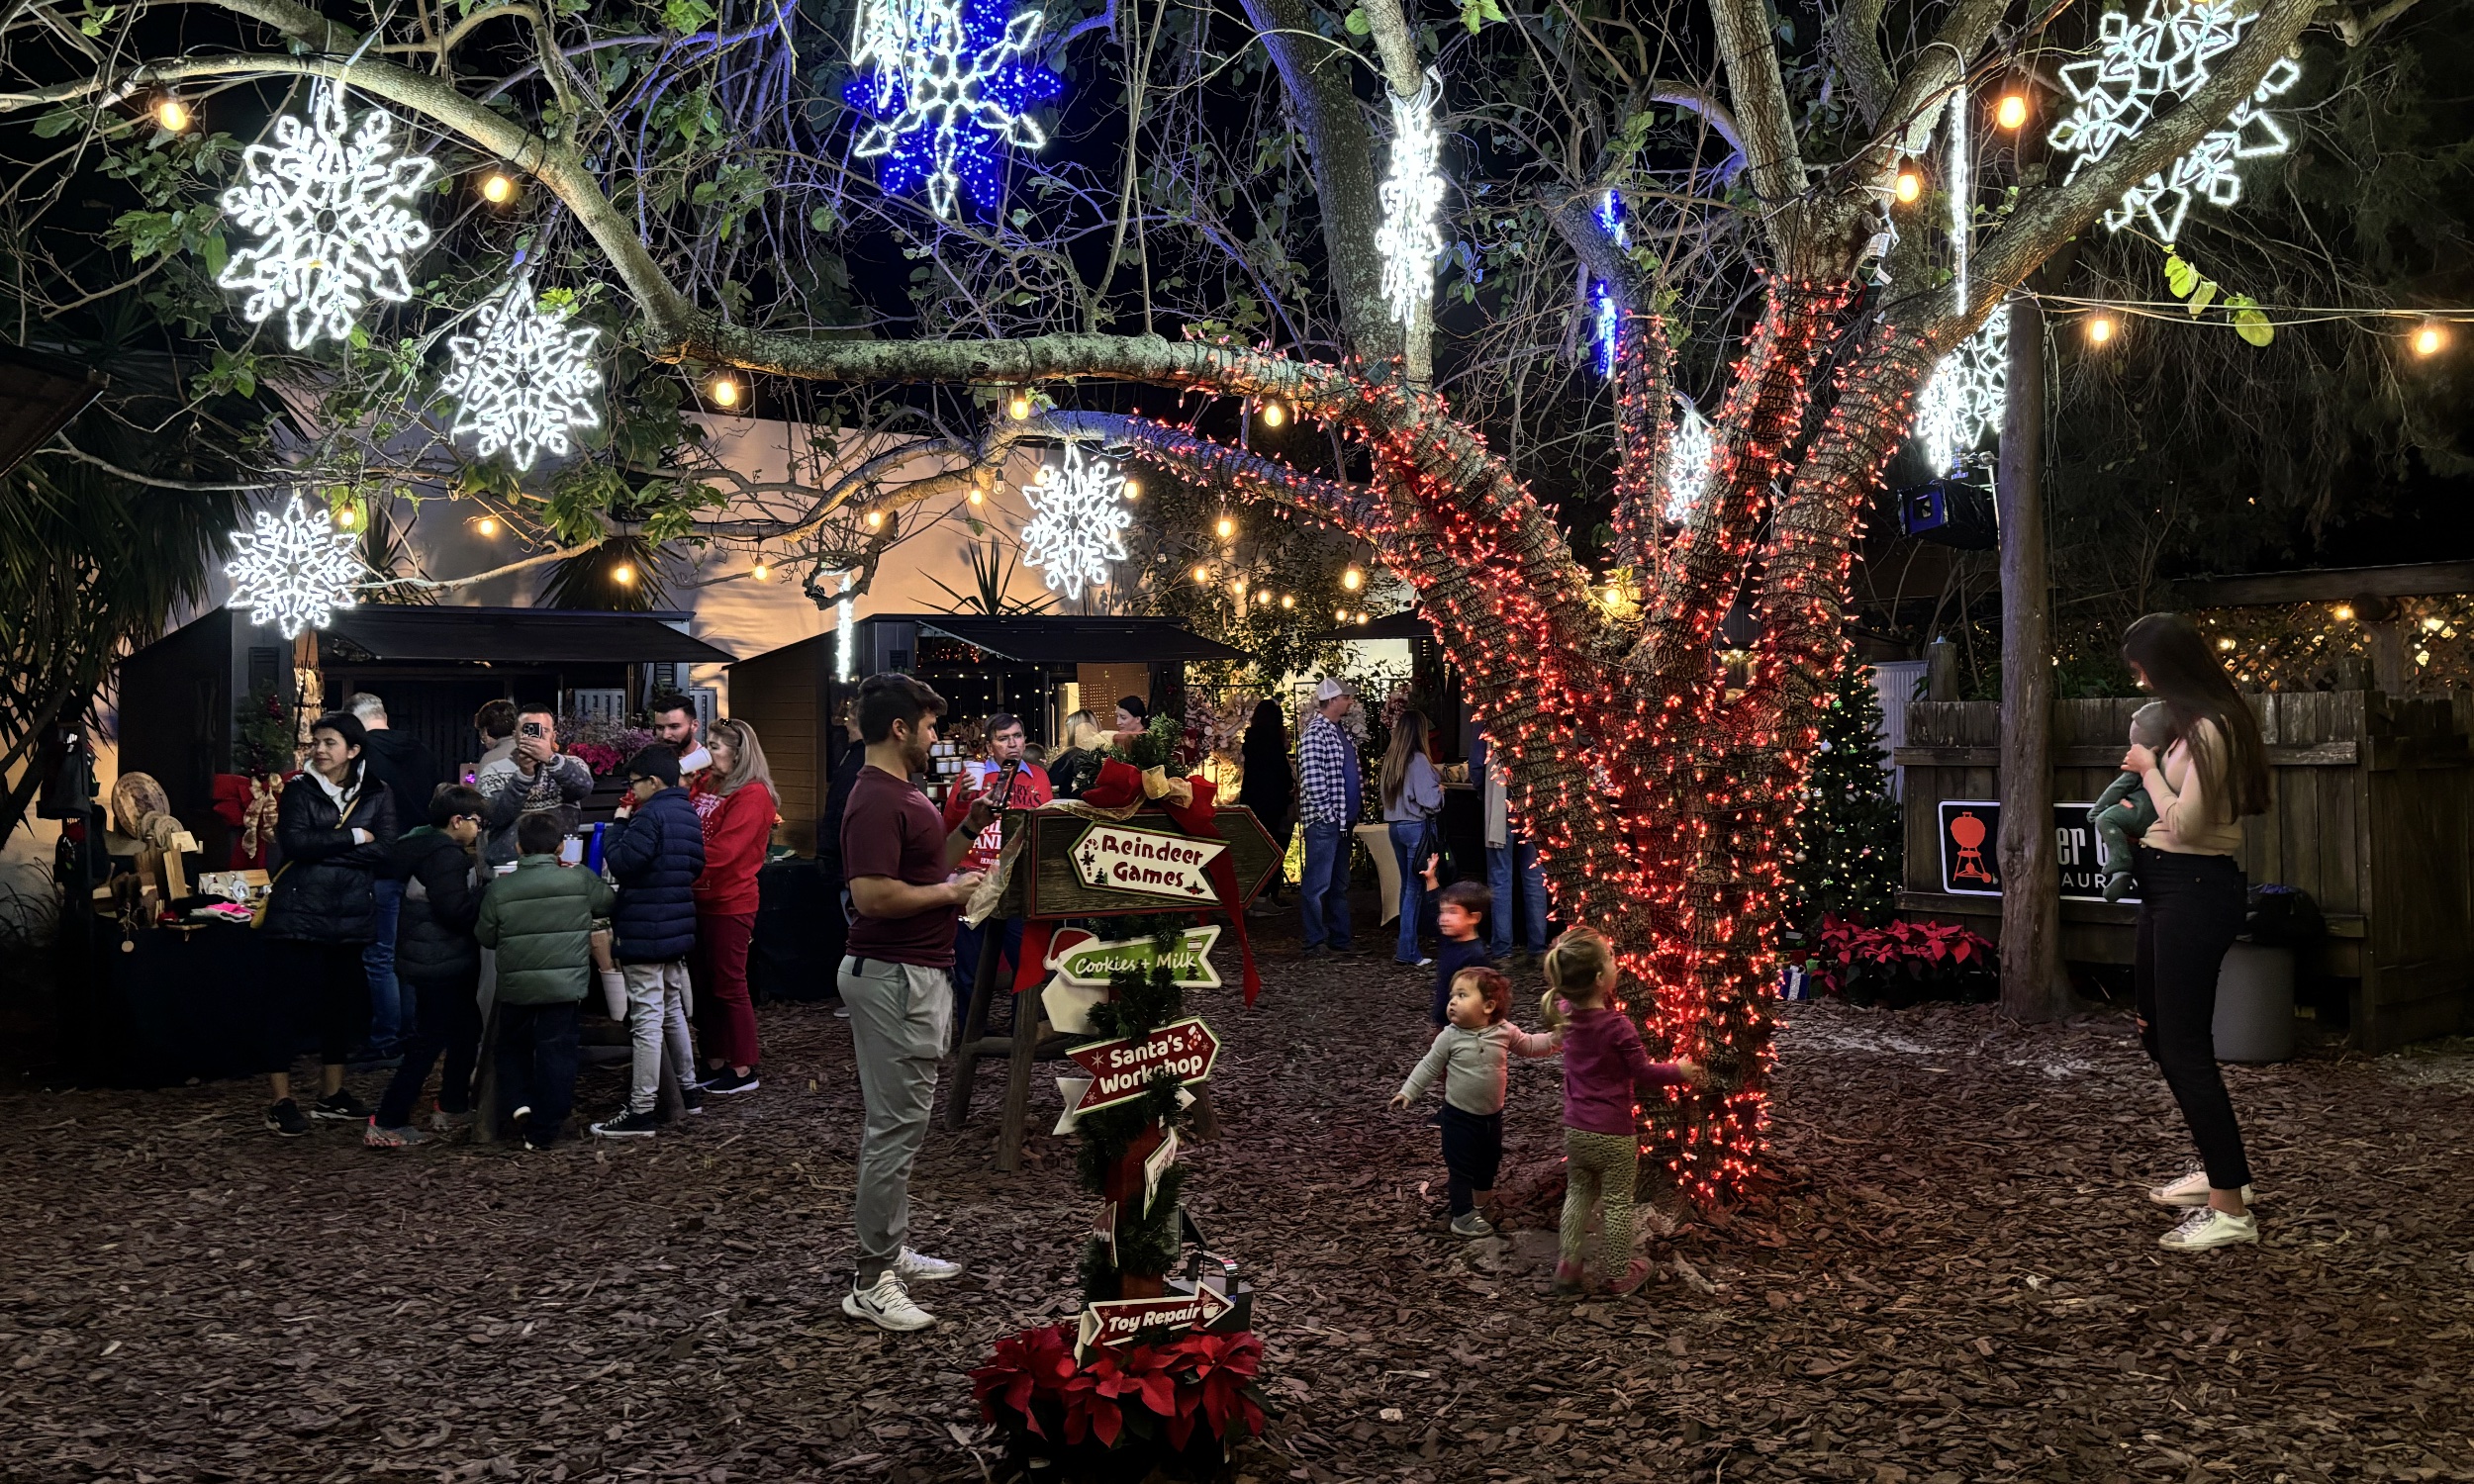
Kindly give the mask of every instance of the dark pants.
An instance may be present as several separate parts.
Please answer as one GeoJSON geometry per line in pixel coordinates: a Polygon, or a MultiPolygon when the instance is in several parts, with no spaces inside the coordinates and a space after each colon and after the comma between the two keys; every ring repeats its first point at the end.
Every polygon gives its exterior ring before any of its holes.
{"type": "Polygon", "coordinates": [[[262,1071],[288,1073],[305,1026],[316,1026],[321,1063],[340,1067],[367,1032],[372,1004],[362,962],[363,943],[278,939],[268,967],[274,979],[267,987],[262,1071]]]}
{"type": "Polygon", "coordinates": [[[438,1105],[442,1111],[459,1114],[471,1111],[473,1074],[484,1027],[478,1003],[478,970],[473,974],[443,982],[409,983],[417,997],[415,1029],[403,1046],[403,1059],[375,1109],[378,1125],[387,1129],[407,1126],[433,1064],[443,1055],[438,1105]]]}
{"type": "Polygon", "coordinates": [[[414,1031],[418,1013],[415,985],[400,978],[396,971],[396,947],[404,883],[382,875],[373,881],[376,938],[362,949],[361,958],[371,998],[370,1045],[381,1057],[400,1053],[414,1031]]]}
{"type": "Polygon", "coordinates": [[[980,956],[1001,929],[999,975],[995,986],[1000,999],[1011,990],[1012,974],[1020,959],[1024,922],[1018,918],[986,922],[975,928],[958,922],[955,939],[955,965],[953,973],[956,989],[956,1024],[960,1024],[967,1011],[976,984],[980,956]]]}
{"type": "Polygon", "coordinates": [[[1448,1171],[1449,1213],[1455,1218],[1465,1215],[1474,1210],[1473,1192],[1494,1188],[1502,1155],[1503,1114],[1475,1115],[1446,1103],[1442,1106],[1440,1118],[1444,1156],[1448,1171]]]}
{"type": "Polygon", "coordinates": [[[578,1066],[578,1006],[577,1002],[526,1005],[499,1004],[496,1051],[498,1103],[509,1110],[529,1106],[524,1138],[536,1146],[554,1144],[571,1110],[578,1066]]]}
{"type": "Polygon", "coordinates": [[[2242,873],[2230,857],[2166,852],[2141,847],[2135,852],[2141,898],[2136,938],[2136,994],[2144,1047],[2162,1070],[2198,1148],[2212,1188],[2233,1190],[2252,1182],[2241,1140],[2214,1051],[2212,1028],[2221,964],[2244,921],[2247,893],[2242,873]]]}

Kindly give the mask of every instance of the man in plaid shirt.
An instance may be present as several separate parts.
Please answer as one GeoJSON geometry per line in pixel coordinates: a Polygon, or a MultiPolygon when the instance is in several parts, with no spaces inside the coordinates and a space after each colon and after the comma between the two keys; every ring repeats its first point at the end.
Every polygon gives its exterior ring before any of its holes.
{"type": "Polygon", "coordinates": [[[1303,951],[1310,956],[1327,948],[1345,953],[1351,946],[1351,925],[1347,898],[1353,828],[1362,808],[1362,778],[1357,749],[1338,723],[1355,701],[1344,683],[1328,677],[1317,687],[1315,714],[1309,719],[1299,740],[1300,819],[1305,838],[1301,887],[1303,951]]]}

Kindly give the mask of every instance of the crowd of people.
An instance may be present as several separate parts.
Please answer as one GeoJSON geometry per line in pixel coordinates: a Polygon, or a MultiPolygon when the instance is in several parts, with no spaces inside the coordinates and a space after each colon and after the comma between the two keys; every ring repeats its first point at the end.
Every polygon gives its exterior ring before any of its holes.
{"type": "Polygon", "coordinates": [[[651,1137],[665,1070],[693,1113],[705,1098],[758,1090],[760,1050],[747,977],[758,884],[780,803],[756,733],[743,721],[721,720],[703,738],[694,702],[676,693],[654,696],[648,707],[658,739],[624,762],[627,788],[589,865],[578,823],[595,782],[584,761],[560,749],[555,708],[545,703],[488,702],[474,718],[485,748],[469,783],[450,781],[420,742],[392,730],[382,696],[361,693],[312,723],[304,770],[280,797],[269,898],[259,926],[276,958],[262,1042],[271,1098],[263,1123],[281,1137],[301,1137],[316,1119],[360,1124],[369,1147],[401,1150],[472,1124],[483,1037],[484,951],[490,953],[496,1082],[511,1134],[535,1150],[557,1143],[568,1119],[579,1063],[580,1015],[592,993],[630,1036],[629,1091],[623,1105],[590,1127],[599,1138],[651,1137]],[[304,1019],[317,1030],[321,1087],[304,1109],[289,1074],[304,1019]],[[394,1072],[375,1109],[363,1104],[344,1084],[355,1056],[394,1072]],[[435,1111],[424,1129],[415,1108],[433,1068],[439,1075],[435,1111]]]}

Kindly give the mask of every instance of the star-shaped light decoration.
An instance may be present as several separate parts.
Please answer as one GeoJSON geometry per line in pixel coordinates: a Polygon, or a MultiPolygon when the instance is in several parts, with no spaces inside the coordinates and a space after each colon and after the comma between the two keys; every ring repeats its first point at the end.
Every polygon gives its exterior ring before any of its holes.
{"type": "Polygon", "coordinates": [[[1079,443],[1067,442],[1062,464],[1044,464],[1034,482],[1022,488],[1034,515],[1021,532],[1024,564],[1043,569],[1046,586],[1052,591],[1062,587],[1070,600],[1079,599],[1085,586],[1100,587],[1108,581],[1110,564],[1128,556],[1120,534],[1133,520],[1122,500],[1124,476],[1106,457],[1086,458],[1079,443]]]}
{"type": "Polygon", "coordinates": [[[1671,433],[1667,467],[1665,473],[1665,519],[1678,523],[1688,520],[1702,497],[1709,482],[1716,444],[1709,424],[1689,402],[1678,395],[1679,415],[1671,433]]]}
{"type": "Polygon", "coordinates": [[[958,187],[967,187],[981,216],[996,218],[1002,195],[1002,144],[1037,151],[1047,138],[1029,111],[1062,95],[1063,81],[1028,53],[1044,20],[1036,8],[1012,14],[1012,0],[862,0],[852,58],[856,74],[844,89],[845,101],[875,121],[854,142],[853,154],[879,160],[880,185],[894,195],[925,188],[936,217],[954,217],[958,187]]]}
{"type": "MultiPolygon", "coordinates": [[[[2062,81],[2077,104],[2047,137],[2052,147],[2075,155],[2067,180],[2136,136],[2147,125],[2162,94],[2187,99],[2210,80],[2214,59],[2236,45],[2258,13],[2238,11],[2235,0],[2150,0],[2141,20],[2134,24],[2123,12],[2107,12],[2101,21],[2099,54],[2061,67],[2062,81]]],[[[2240,161],[2285,153],[2292,138],[2263,106],[2292,87],[2302,74],[2298,61],[2281,56],[2221,126],[2166,169],[2130,188],[2102,220],[2116,232],[2143,216],[2166,244],[2175,241],[2195,196],[2229,209],[2241,199],[2240,161]]]]}
{"type": "Polygon", "coordinates": [[[1918,399],[1916,432],[1936,472],[1955,472],[1962,457],[1999,432],[2005,412],[2008,356],[2008,315],[1997,311],[1982,326],[1941,361],[1918,399]]]}
{"type": "Polygon", "coordinates": [[[428,179],[434,166],[430,157],[399,155],[389,114],[376,108],[348,122],[339,88],[321,82],[313,92],[309,120],[287,114],[274,122],[275,144],[255,143],[242,150],[242,179],[222,193],[221,204],[238,228],[260,234],[261,241],[233,253],[218,277],[220,286],[249,291],[241,315],[254,325],[283,310],[291,347],[305,350],[323,337],[345,340],[370,297],[401,303],[412,295],[406,260],[430,240],[428,226],[406,206],[428,179]]]}
{"type": "Polygon", "coordinates": [[[457,400],[458,414],[449,435],[478,434],[474,452],[483,459],[508,449],[519,472],[529,470],[542,450],[564,457],[570,450],[569,429],[599,425],[596,400],[604,379],[590,358],[599,330],[590,326],[570,327],[571,308],[543,310],[526,276],[520,275],[478,311],[474,334],[452,336],[448,342],[455,366],[440,383],[440,394],[457,400]]]}
{"type": "Polygon", "coordinates": [[[325,510],[307,509],[296,495],[278,511],[259,510],[254,514],[254,531],[233,531],[236,554],[225,569],[234,586],[227,606],[249,608],[252,624],[276,623],[285,639],[295,638],[304,627],[326,628],[334,609],[355,605],[355,587],[367,571],[353,553],[354,533],[337,529],[325,510]]]}
{"type": "Polygon", "coordinates": [[[1382,261],[1381,284],[1395,324],[1411,325],[1419,308],[1430,302],[1436,261],[1444,247],[1438,220],[1446,187],[1440,172],[1441,139],[1433,118],[1441,87],[1440,73],[1430,69],[1415,96],[1389,95],[1392,123],[1388,173],[1378,190],[1381,219],[1374,241],[1382,261]]]}

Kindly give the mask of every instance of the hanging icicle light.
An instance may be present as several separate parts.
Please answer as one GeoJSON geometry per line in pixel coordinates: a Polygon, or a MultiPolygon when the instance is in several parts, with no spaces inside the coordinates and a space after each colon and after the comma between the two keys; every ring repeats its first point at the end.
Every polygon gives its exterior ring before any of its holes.
{"type": "Polygon", "coordinates": [[[1392,124],[1388,172],[1378,192],[1381,219],[1374,242],[1382,261],[1381,286],[1395,324],[1412,325],[1419,310],[1431,302],[1436,263],[1444,245],[1438,221],[1446,186],[1440,174],[1440,138],[1433,118],[1441,87],[1440,72],[1430,68],[1415,96],[1389,95],[1392,124]]]}

